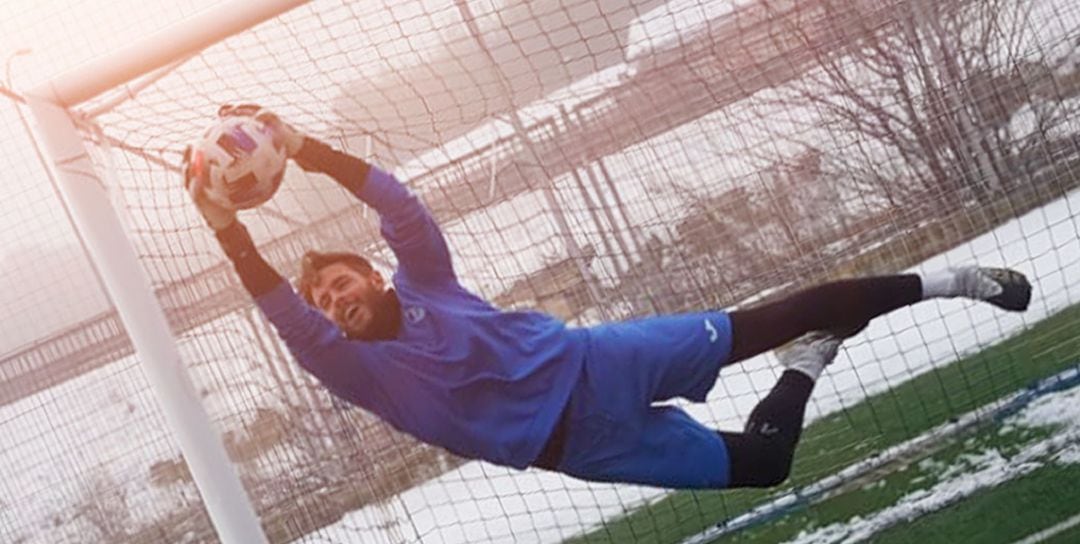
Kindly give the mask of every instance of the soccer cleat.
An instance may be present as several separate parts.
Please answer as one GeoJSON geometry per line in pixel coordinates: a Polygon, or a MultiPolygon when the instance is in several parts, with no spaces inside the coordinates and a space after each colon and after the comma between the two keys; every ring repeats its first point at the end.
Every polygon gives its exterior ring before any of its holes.
{"type": "Polygon", "coordinates": [[[815,331],[806,334],[797,339],[782,350],[777,353],[780,364],[789,370],[796,370],[815,380],[819,377],[825,366],[830,365],[837,355],[841,343],[841,339],[829,333],[820,331],[815,331]]]}
{"type": "Polygon", "coordinates": [[[1032,288],[1026,277],[1021,273],[1012,269],[976,267],[972,266],[956,269],[956,279],[959,295],[985,301],[1005,310],[1018,312],[1026,310],[1030,302],[1032,288]]]}

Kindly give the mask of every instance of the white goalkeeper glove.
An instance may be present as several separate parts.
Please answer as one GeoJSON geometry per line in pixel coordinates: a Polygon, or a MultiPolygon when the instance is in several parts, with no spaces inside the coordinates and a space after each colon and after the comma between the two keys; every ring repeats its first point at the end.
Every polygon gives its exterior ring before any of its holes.
{"type": "Polygon", "coordinates": [[[221,231],[233,224],[236,220],[236,211],[227,209],[211,202],[205,193],[207,184],[210,177],[210,169],[215,166],[203,163],[201,154],[193,154],[189,145],[184,154],[184,186],[194,204],[209,226],[216,231],[221,231]]]}
{"type": "Polygon", "coordinates": [[[274,138],[281,142],[290,158],[295,157],[303,145],[305,136],[290,125],[284,122],[273,112],[256,104],[225,104],[219,107],[218,117],[241,116],[251,117],[265,124],[273,131],[274,138]]]}

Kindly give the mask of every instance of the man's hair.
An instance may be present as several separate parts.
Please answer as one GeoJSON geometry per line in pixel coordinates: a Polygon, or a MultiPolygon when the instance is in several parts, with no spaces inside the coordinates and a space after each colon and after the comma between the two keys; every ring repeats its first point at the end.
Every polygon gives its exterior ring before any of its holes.
{"type": "Polygon", "coordinates": [[[317,284],[319,277],[319,272],[328,265],[340,262],[360,272],[366,273],[373,270],[371,263],[365,258],[353,253],[343,252],[327,252],[307,251],[301,261],[301,273],[299,281],[299,290],[304,299],[312,306],[316,306],[312,294],[313,287],[317,284]]]}

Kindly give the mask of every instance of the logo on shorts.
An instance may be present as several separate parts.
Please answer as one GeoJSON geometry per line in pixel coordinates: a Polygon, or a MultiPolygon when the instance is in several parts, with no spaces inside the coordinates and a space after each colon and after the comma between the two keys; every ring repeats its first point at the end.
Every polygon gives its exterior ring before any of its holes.
{"type": "Polygon", "coordinates": [[[706,318],[704,321],[704,325],[706,330],[709,334],[709,342],[714,343],[718,340],[719,334],[717,330],[710,320],[706,318]]]}
{"type": "Polygon", "coordinates": [[[766,422],[767,423],[763,423],[759,429],[759,433],[764,436],[770,436],[774,435],[780,431],[779,427],[773,426],[766,422]]]}

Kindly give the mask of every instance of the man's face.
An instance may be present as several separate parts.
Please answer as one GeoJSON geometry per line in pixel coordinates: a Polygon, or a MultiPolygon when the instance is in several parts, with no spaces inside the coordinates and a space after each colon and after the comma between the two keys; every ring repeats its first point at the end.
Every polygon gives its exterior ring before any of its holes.
{"type": "Polygon", "coordinates": [[[330,319],[336,323],[349,338],[361,338],[365,330],[373,323],[380,299],[385,289],[385,285],[380,274],[374,270],[362,272],[341,262],[336,262],[319,269],[317,280],[311,290],[312,299],[318,308],[330,319]]]}

